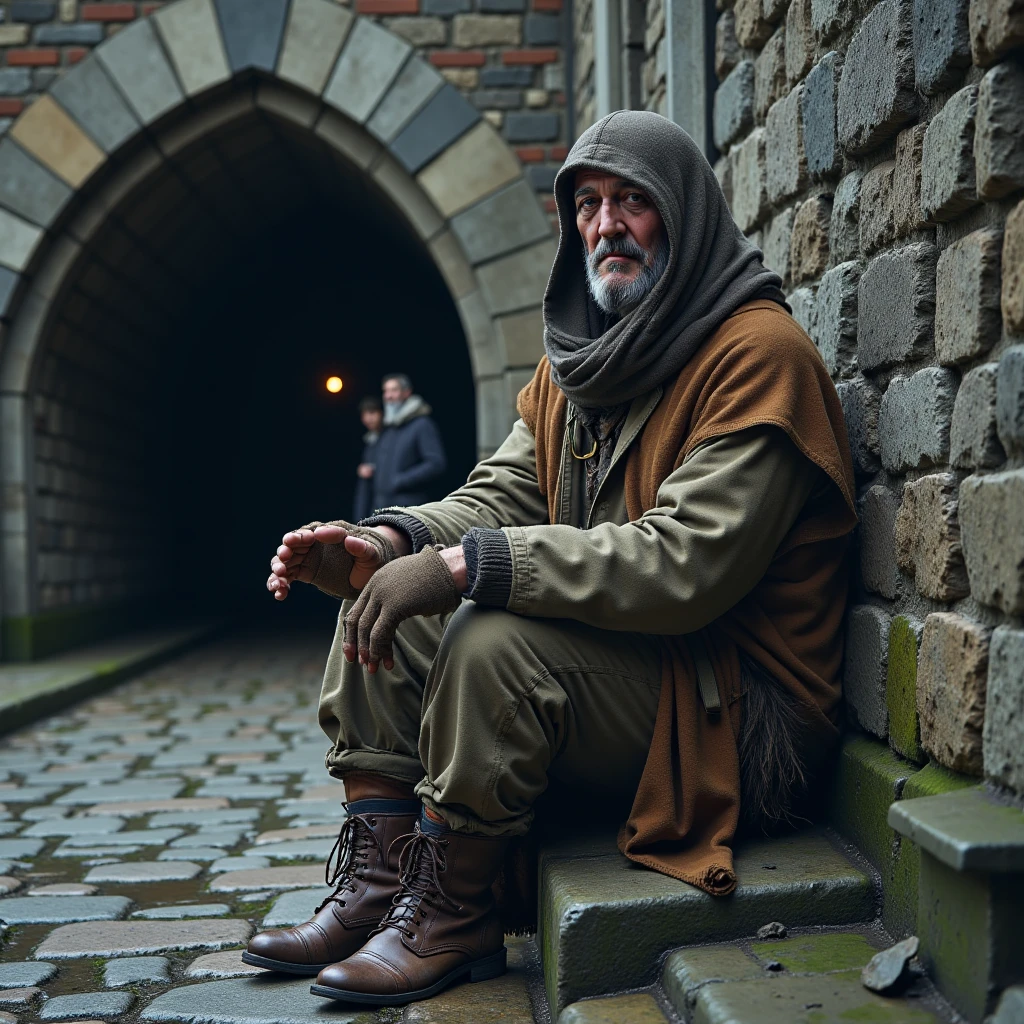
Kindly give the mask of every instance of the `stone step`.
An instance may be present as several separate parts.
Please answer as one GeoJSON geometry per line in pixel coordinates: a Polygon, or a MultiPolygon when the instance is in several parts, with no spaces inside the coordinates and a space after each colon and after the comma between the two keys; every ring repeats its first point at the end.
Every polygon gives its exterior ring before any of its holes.
{"type": "Polygon", "coordinates": [[[613,837],[575,839],[549,845],[541,852],[539,936],[548,998],[554,1020],[569,1005],[585,998],[649,986],[657,981],[659,962],[665,953],[681,946],[753,935],[764,923],[778,919],[792,927],[867,921],[877,916],[873,877],[844,856],[824,828],[816,827],[781,838],[746,843],[738,848],[735,861],[740,885],[730,897],[717,898],[666,876],[634,866],[618,853],[613,837]]]}
{"type": "Polygon", "coordinates": [[[665,1014],[653,994],[644,992],[594,998],[574,1003],[564,1009],[557,1019],[557,1024],[668,1024],[669,1019],[665,1014]]]}
{"type": "Polygon", "coordinates": [[[842,930],[815,930],[779,939],[712,945],[676,950],[667,957],[662,973],[662,987],[667,1002],[686,1024],[844,1024],[851,1021],[870,1021],[876,1024],[942,1024],[956,1018],[928,980],[920,977],[900,994],[883,997],[870,992],[861,984],[860,971],[877,951],[888,944],[885,934],[870,925],[842,930]]]}

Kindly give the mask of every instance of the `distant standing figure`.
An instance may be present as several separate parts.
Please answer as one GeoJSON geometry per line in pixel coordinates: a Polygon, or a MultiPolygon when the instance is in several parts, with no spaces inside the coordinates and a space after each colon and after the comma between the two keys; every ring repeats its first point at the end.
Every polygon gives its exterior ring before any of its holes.
{"type": "Polygon", "coordinates": [[[431,499],[447,466],[445,452],[439,430],[430,416],[431,409],[421,396],[413,394],[411,380],[406,374],[390,374],[383,379],[384,427],[376,447],[376,464],[374,473],[373,502],[374,509],[420,504],[431,499]]]}
{"type": "Polygon", "coordinates": [[[383,424],[383,411],[381,400],[375,396],[366,396],[360,401],[359,408],[361,421],[366,431],[363,437],[364,446],[361,460],[357,470],[357,479],[354,500],[352,521],[357,522],[369,516],[374,509],[373,500],[373,481],[377,459],[376,450],[383,424]]]}

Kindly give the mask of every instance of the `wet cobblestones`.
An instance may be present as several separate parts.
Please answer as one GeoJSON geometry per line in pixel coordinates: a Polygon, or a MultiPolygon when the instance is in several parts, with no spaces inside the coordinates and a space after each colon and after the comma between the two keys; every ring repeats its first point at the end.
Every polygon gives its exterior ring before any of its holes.
{"type": "Polygon", "coordinates": [[[238,952],[255,929],[304,920],[324,896],[322,865],[341,823],[343,790],[322,768],[326,740],[316,724],[315,705],[329,637],[294,633],[284,638],[241,636],[226,639],[179,658],[117,689],[0,740],[0,1021],[27,1024],[50,1020],[191,1021],[213,1024],[290,1024],[324,1020],[370,1024],[416,1021],[533,1023],[529,991],[536,954],[528,943],[511,947],[509,975],[496,981],[458,988],[430,1002],[371,1014],[312,997],[307,983],[269,975],[242,964],[238,952]]]}

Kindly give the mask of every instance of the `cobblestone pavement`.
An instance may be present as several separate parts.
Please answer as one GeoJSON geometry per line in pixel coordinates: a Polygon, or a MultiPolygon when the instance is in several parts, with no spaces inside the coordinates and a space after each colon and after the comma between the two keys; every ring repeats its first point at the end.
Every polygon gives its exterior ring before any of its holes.
{"type": "Polygon", "coordinates": [[[283,979],[241,964],[239,950],[257,929],[304,921],[324,896],[323,865],[340,827],[342,787],[323,771],[324,737],[315,723],[315,703],[329,637],[294,634],[234,636],[193,652],[103,695],[0,741],[0,1024],[43,1021],[186,1021],[207,1024],[304,1024],[308,1022],[454,1022],[532,1024],[531,995],[539,990],[539,968],[533,943],[510,942],[510,973],[497,981],[457,987],[429,1002],[369,1014],[309,995],[309,979],[283,979]]]}

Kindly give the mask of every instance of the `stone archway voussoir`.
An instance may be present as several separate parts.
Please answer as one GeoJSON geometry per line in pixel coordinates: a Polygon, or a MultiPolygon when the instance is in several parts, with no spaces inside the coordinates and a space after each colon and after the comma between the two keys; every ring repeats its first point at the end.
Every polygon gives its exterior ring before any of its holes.
{"type": "Polygon", "coordinates": [[[185,93],[191,97],[230,79],[231,73],[214,6],[213,0],[179,0],[156,11],[152,17],[185,93]]]}
{"type": "Polygon", "coordinates": [[[166,55],[150,18],[138,20],[99,46],[95,52],[105,69],[124,95],[143,125],[148,125],[181,104],[185,94],[166,55]]]}
{"type": "Polygon", "coordinates": [[[355,16],[345,7],[327,0],[292,0],[289,16],[277,68],[277,76],[317,96],[322,94],[333,70],[342,47],[355,20],[355,16]]]}
{"type": "Polygon", "coordinates": [[[367,121],[412,52],[412,47],[402,39],[368,19],[357,19],[345,43],[323,94],[323,101],[361,125],[367,121]]]}

